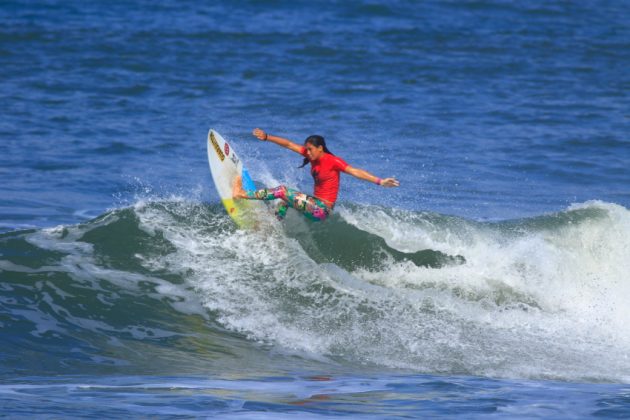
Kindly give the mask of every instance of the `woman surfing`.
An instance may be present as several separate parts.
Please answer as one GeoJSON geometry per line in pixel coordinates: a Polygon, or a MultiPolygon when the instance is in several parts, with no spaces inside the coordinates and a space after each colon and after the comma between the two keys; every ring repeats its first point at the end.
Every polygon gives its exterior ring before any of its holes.
{"type": "Polygon", "coordinates": [[[312,196],[282,185],[271,189],[263,189],[255,191],[245,191],[242,187],[242,179],[238,176],[233,187],[233,198],[238,199],[263,200],[282,200],[276,212],[277,217],[281,220],[285,217],[288,207],[292,207],[309,219],[315,221],[323,221],[330,215],[337,199],[341,171],[358,178],[385,187],[397,187],[400,183],[394,178],[379,178],[362,169],[355,168],[349,165],[342,159],[332,154],[326,146],[324,138],[318,135],[309,136],[301,146],[287,139],[271,135],[256,127],[253,131],[253,135],[262,141],[269,141],[304,156],[302,167],[311,162],[311,173],[314,179],[314,191],[312,196]]]}

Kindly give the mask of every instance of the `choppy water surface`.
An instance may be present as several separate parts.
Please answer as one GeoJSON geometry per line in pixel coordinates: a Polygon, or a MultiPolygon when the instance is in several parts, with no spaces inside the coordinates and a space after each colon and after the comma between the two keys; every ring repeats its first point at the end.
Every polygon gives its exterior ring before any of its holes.
{"type": "Polygon", "coordinates": [[[630,296],[630,143],[629,134],[630,32],[627,7],[623,1],[566,3],[489,1],[443,2],[212,2],[100,2],[12,1],[0,3],[0,97],[3,105],[0,126],[0,396],[4,412],[11,417],[196,416],[260,417],[393,416],[539,417],[628,416],[630,368],[627,301],[630,296]],[[220,130],[247,163],[256,180],[266,184],[284,183],[311,190],[309,171],[297,169],[301,157],[254,140],[249,133],[255,125],[298,141],[315,132],[325,136],[333,153],[380,176],[397,175],[402,187],[387,191],[345,176],[334,216],[323,225],[309,223],[292,213],[282,225],[265,213],[256,231],[237,231],[220,206],[207,169],[204,139],[209,126],[220,130]]]}

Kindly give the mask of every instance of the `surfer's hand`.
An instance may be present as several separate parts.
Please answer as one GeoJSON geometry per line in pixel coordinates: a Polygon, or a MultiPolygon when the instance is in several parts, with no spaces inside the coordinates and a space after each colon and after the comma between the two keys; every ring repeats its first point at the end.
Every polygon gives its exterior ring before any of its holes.
{"type": "Polygon", "coordinates": [[[380,185],[384,187],[398,187],[400,184],[398,180],[397,180],[393,177],[389,178],[385,178],[381,180],[380,185]]]}
{"type": "Polygon", "coordinates": [[[266,132],[258,128],[257,128],[253,130],[253,135],[258,138],[258,139],[263,141],[267,140],[268,136],[266,132]]]}

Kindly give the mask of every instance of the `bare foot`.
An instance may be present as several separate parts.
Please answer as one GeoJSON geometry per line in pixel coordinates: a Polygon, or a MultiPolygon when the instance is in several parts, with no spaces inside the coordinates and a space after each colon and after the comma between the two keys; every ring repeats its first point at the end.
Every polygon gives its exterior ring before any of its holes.
{"type": "Polygon", "coordinates": [[[242,187],[242,178],[241,176],[237,176],[234,181],[233,184],[232,194],[234,199],[240,199],[248,197],[242,187]]]}

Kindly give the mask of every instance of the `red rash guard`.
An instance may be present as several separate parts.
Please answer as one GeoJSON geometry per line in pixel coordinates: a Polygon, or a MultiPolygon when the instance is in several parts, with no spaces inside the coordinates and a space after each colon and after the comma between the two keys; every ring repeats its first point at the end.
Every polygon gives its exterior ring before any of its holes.
{"type": "MultiPolygon", "coordinates": [[[[313,195],[317,198],[321,199],[333,205],[337,198],[339,188],[340,172],[345,171],[349,165],[342,159],[329,153],[325,153],[316,161],[311,161],[311,173],[315,182],[314,191],[313,195]]],[[[304,157],[307,157],[306,148],[303,146],[300,152],[304,157]]]]}

